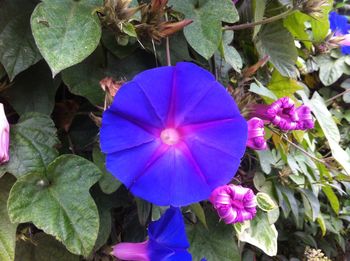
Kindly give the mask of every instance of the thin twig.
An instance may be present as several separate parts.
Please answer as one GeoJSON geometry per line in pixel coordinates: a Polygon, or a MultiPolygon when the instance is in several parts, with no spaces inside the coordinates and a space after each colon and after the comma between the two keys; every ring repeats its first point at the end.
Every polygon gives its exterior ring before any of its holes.
{"type": "MultiPolygon", "coordinates": [[[[169,37],[166,37],[166,56],[167,66],[171,66],[171,62],[170,47],[170,42],[169,37]]],[[[165,18],[167,22],[168,21],[168,17],[166,12],[165,14],[165,18]]]]}
{"type": "MultiPolygon", "coordinates": [[[[323,164],[330,169],[335,169],[335,168],[328,164],[328,163],[321,159],[316,157],[308,152],[298,145],[294,143],[287,138],[283,135],[280,135],[280,137],[291,145],[299,150],[307,156],[323,164]]],[[[280,134],[271,128],[269,128],[272,132],[278,135],[280,134]]]]}
{"type": "Polygon", "coordinates": [[[340,97],[344,95],[345,95],[345,94],[350,92],[350,89],[347,89],[341,93],[338,94],[325,101],[326,105],[327,104],[340,97]]]}
{"type": "Polygon", "coordinates": [[[261,25],[277,21],[278,20],[282,19],[296,11],[295,9],[290,9],[278,15],[263,19],[263,20],[249,23],[234,25],[230,26],[226,26],[222,29],[225,30],[241,30],[254,27],[258,25],[261,25]]]}

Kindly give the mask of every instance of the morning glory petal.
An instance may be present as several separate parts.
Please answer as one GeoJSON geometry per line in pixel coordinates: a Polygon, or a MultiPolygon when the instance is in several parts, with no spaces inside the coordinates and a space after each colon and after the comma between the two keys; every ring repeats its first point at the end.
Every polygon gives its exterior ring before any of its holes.
{"type": "Polygon", "coordinates": [[[145,172],[140,175],[130,189],[135,194],[157,205],[164,206],[168,205],[177,206],[181,206],[188,205],[194,202],[198,202],[202,199],[208,198],[211,192],[215,187],[209,187],[205,177],[198,165],[193,159],[187,148],[183,144],[182,149],[171,147],[159,157],[153,163],[145,172]]]}
{"type": "Polygon", "coordinates": [[[111,110],[105,112],[103,116],[101,132],[100,136],[101,142],[101,148],[104,153],[112,153],[132,148],[152,141],[156,139],[156,137],[148,132],[140,126],[117,115],[111,110]],[[114,128],[117,124],[118,129],[114,128]]]}
{"type": "Polygon", "coordinates": [[[179,208],[170,207],[164,214],[157,222],[152,222],[149,226],[148,231],[149,237],[151,241],[156,241],[159,245],[167,246],[173,248],[187,248],[190,246],[188,241],[184,232],[185,231],[185,227],[182,214],[179,208]]]}

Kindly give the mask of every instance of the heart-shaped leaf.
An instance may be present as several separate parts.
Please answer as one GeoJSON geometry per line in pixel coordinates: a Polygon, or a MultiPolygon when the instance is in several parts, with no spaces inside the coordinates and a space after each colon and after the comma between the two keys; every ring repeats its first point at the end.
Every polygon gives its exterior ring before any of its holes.
{"type": "Polygon", "coordinates": [[[69,251],[75,254],[88,256],[92,250],[96,241],[99,229],[99,217],[97,208],[94,201],[89,193],[89,188],[101,178],[101,171],[91,162],[78,156],[72,155],[62,155],[49,164],[46,173],[33,172],[17,180],[10,193],[8,204],[9,215],[12,222],[33,222],[37,227],[54,236],[58,239],[63,242],[69,251]]]}
{"type": "Polygon", "coordinates": [[[100,40],[101,34],[101,26],[97,15],[94,11],[98,5],[102,5],[102,1],[98,0],[83,0],[79,1],[67,0],[46,0],[38,5],[35,9],[31,17],[31,26],[35,41],[42,55],[49,65],[54,76],[62,70],[78,63],[82,61],[95,50],[100,40]]]}
{"type": "Polygon", "coordinates": [[[193,23],[185,27],[184,32],[186,39],[193,49],[208,60],[218,48],[222,35],[222,21],[232,23],[236,22],[239,18],[237,10],[231,0],[201,1],[176,0],[172,0],[168,4],[174,7],[174,9],[183,13],[187,19],[192,19],[193,23]]]}

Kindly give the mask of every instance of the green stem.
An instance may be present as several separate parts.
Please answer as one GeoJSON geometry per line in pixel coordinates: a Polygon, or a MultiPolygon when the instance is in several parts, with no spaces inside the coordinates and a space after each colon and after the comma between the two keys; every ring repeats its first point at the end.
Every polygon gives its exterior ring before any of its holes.
{"type": "Polygon", "coordinates": [[[275,16],[274,16],[264,19],[263,20],[250,23],[241,24],[229,26],[226,26],[222,29],[225,30],[241,30],[254,27],[258,25],[261,25],[274,22],[284,18],[298,10],[295,9],[293,8],[286,11],[275,16]]]}

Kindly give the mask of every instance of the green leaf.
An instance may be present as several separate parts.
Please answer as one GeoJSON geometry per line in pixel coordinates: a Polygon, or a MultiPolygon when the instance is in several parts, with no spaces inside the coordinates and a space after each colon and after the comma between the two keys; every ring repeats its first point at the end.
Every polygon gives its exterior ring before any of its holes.
{"type": "Polygon", "coordinates": [[[122,31],[125,33],[129,36],[137,38],[137,35],[134,25],[128,22],[124,23],[122,27],[122,31]]]}
{"type": "Polygon", "coordinates": [[[263,84],[257,83],[259,84],[253,83],[250,86],[249,91],[259,95],[263,97],[264,98],[268,98],[272,100],[276,100],[278,99],[276,95],[271,91],[267,88],[262,85],[263,84]]]}
{"type": "Polygon", "coordinates": [[[31,222],[39,228],[54,236],[65,244],[68,250],[74,254],[88,256],[93,249],[99,230],[99,217],[97,208],[94,201],[89,193],[89,188],[101,178],[101,171],[92,163],[85,159],[75,155],[62,155],[55,160],[49,165],[45,174],[41,172],[33,172],[18,179],[11,191],[8,203],[8,208],[11,221],[20,223],[31,222]]]}
{"type": "Polygon", "coordinates": [[[4,66],[11,81],[13,80],[15,76],[37,62],[41,59],[40,53],[35,44],[30,27],[30,16],[35,6],[35,1],[21,0],[6,0],[0,2],[0,61],[4,66]]]}
{"type": "Polygon", "coordinates": [[[200,222],[208,229],[208,226],[207,226],[205,213],[203,209],[203,208],[200,203],[195,203],[191,205],[190,206],[191,210],[194,212],[200,222]]]}
{"type": "Polygon", "coordinates": [[[267,193],[260,192],[256,194],[256,198],[258,207],[264,211],[268,212],[278,207],[274,201],[272,199],[267,193]]]}
{"type": "Polygon", "coordinates": [[[337,125],[334,121],[332,115],[329,111],[326,106],[323,98],[316,92],[314,94],[310,101],[304,92],[298,92],[302,98],[305,105],[308,105],[311,109],[315,116],[323,131],[323,132],[327,139],[332,152],[332,154],[335,159],[344,169],[350,176],[350,155],[339,145],[340,139],[340,134],[337,125]]]}
{"type": "Polygon", "coordinates": [[[333,4],[333,0],[328,0],[328,5],[323,5],[322,8],[322,17],[315,19],[314,18],[310,19],[310,22],[313,33],[313,37],[315,41],[320,42],[324,41],[328,34],[329,34],[330,24],[328,17],[329,12],[332,11],[333,4]]]}
{"type": "Polygon", "coordinates": [[[284,19],[284,25],[289,31],[297,40],[301,40],[302,41],[306,48],[311,49],[312,45],[311,41],[307,41],[309,40],[309,34],[307,33],[307,29],[305,25],[305,23],[311,19],[313,19],[311,17],[299,11],[297,11],[288,16],[284,19]]]}
{"type": "Polygon", "coordinates": [[[193,261],[200,261],[204,256],[207,260],[214,261],[240,261],[240,255],[233,232],[232,227],[227,225],[222,222],[219,222],[218,218],[215,213],[211,212],[207,212],[207,219],[208,229],[201,223],[187,225],[186,227],[189,243],[190,241],[190,248],[189,250],[193,257],[193,261]]]}
{"type": "Polygon", "coordinates": [[[322,190],[325,194],[326,195],[329,202],[332,208],[337,215],[339,212],[340,205],[339,200],[337,196],[333,190],[330,185],[326,184],[323,187],[322,185],[322,190]]]}
{"type": "Polygon", "coordinates": [[[321,212],[317,218],[317,221],[320,227],[322,232],[322,236],[325,236],[327,230],[325,222],[322,215],[321,216],[321,212]]]}
{"type": "Polygon", "coordinates": [[[146,226],[148,220],[151,214],[152,206],[153,205],[149,202],[140,198],[136,198],[136,202],[138,215],[139,222],[142,226],[146,226]]]}
{"type": "Polygon", "coordinates": [[[240,55],[234,47],[230,45],[233,39],[233,31],[224,31],[223,33],[221,45],[222,56],[228,64],[230,64],[235,71],[239,72],[243,65],[243,63],[242,59],[240,55]]]}
{"type": "Polygon", "coordinates": [[[192,19],[193,23],[184,28],[184,32],[186,39],[193,49],[205,58],[208,59],[213,55],[218,48],[221,38],[221,33],[222,21],[225,22],[233,23],[239,20],[238,13],[231,0],[202,1],[192,0],[170,0],[169,5],[174,7],[175,10],[183,13],[187,19],[192,19]]]}
{"type": "Polygon", "coordinates": [[[350,68],[347,64],[346,61],[347,57],[343,56],[338,59],[333,58],[328,55],[321,55],[317,57],[315,57],[317,63],[319,67],[319,77],[322,83],[326,86],[328,86],[336,82],[343,74],[343,73],[350,74],[350,68]]]}
{"type": "Polygon", "coordinates": [[[103,105],[105,95],[99,83],[106,75],[105,75],[103,66],[105,62],[103,56],[103,52],[102,48],[98,48],[96,51],[81,63],[67,69],[62,72],[62,78],[64,82],[68,87],[71,92],[77,95],[82,96],[88,99],[92,104],[97,105],[103,105]]]}
{"type": "Polygon", "coordinates": [[[0,261],[14,261],[15,251],[16,234],[17,224],[11,223],[7,210],[7,202],[10,190],[15,181],[14,177],[10,175],[6,175],[0,179],[0,261]]]}
{"type": "Polygon", "coordinates": [[[95,50],[100,40],[101,34],[101,26],[97,15],[94,11],[96,7],[102,1],[93,1],[83,0],[79,1],[67,0],[47,0],[37,5],[31,17],[31,26],[35,41],[42,55],[49,65],[54,76],[62,70],[78,63],[82,61],[95,50]]]}
{"type": "Polygon", "coordinates": [[[41,173],[45,171],[48,164],[57,157],[57,151],[54,147],[59,142],[56,136],[56,130],[52,121],[48,116],[37,113],[29,113],[22,115],[18,123],[11,126],[10,137],[10,160],[7,164],[0,166],[0,172],[4,170],[12,174],[18,178],[30,172],[36,172],[41,173]]]}
{"type": "Polygon", "coordinates": [[[278,98],[287,97],[285,96],[292,97],[293,97],[294,93],[299,90],[303,89],[298,83],[295,79],[293,79],[286,77],[282,76],[277,70],[274,70],[272,77],[268,85],[267,86],[278,98]]]}
{"type": "Polygon", "coordinates": [[[293,78],[297,78],[298,74],[295,64],[298,56],[296,48],[294,44],[294,40],[292,36],[286,28],[284,28],[283,23],[280,21],[264,25],[263,25],[257,37],[256,42],[256,47],[261,57],[270,56],[270,61],[276,68],[282,76],[293,78]]]}
{"type": "Polygon", "coordinates": [[[293,216],[296,224],[299,228],[299,209],[297,201],[294,194],[294,191],[287,187],[278,184],[275,188],[279,199],[279,204],[280,204],[286,218],[287,218],[291,210],[293,216]],[[287,204],[287,208],[283,205],[287,204]]]}
{"type": "Polygon", "coordinates": [[[110,194],[116,191],[122,184],[122,183],[109,172],[106,170],[105,163],[105,155],[103,154],[98,146],[94,146],[92,155],[94,163],[98,166],[102,173],[102,177],[99,181],[99,185],[102,191],[107,194],[110,194]]]}
{"type": "Polygon", "coordinates": [[[270,224],[268,218],[267,214],[259,210],[254,218],[254,219],[250,221],[246,221],[242,224],[243,223],[236,223],[234,226],[239,240],[245,242],[249,243],[261,249],[266,254],[270,256],[275,256],[277,253],[277,241],[278,233],[276,229],[274,224],[270,224]]]}
{"type": "Polygon", "coordinates": [[[55,238],[44,233],[38,233],[33,236],[31,240],[23,241],[21,240],[17,242],[16,249],[16,256],[15,261],[57,261],[61,260],[62,261],[78,261],[80,260],[79,256],[74,255],[68,252],[66,248],[59,242],[55,238]]]}
{"type": "MultiPolygon", "coordinates": [[[[252,3],[252,7],[254,11],[254,22],[260,21],[263,20],[265,12],[267,0],[253,0],[252,3]]],[[[258,25],[254,27],[253,32],[253,39],[256,37],[261,28],[261,25],[258,25]]]]}
{"type": "Polygon", "coordinates": [[[305,214],[311,219],[309,220],[315,221],[318,216],[319,216],[320,210],[320,203],[318,199],[311,190],[298,188],[297,190],[302,193],[301,194],[304,205],[305,210],[305,214]]]}
{"type": "Polygon", "coordinates": [[[37,112],[49,115],[52,113],[55,103],[55,99],[56,91],[60,83],[60,78],[52,79],[49,67],[44,62],[40,62],[17,76],[13,84],[5,91],[3,95],[14,108],[19,115],[29,112],[37,112]]]}

